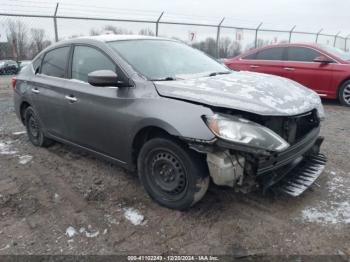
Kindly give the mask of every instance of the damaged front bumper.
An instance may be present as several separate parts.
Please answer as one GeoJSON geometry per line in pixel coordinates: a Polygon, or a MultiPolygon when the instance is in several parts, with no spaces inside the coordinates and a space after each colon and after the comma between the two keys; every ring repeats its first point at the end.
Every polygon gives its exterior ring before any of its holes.
{"type": "Polygon", "coordinates": [[[207,161],[210,175],[215,184],[233,187],[238,191],[249,192],[247,185],[252,188],[261,187],[264,193],[270,189],[276,192],[281,192],[293,196],[297,196],[303,193],[306,189],[312,185],[322,172],[326,163],[326,157],[320,153],[320,147],[323,141],[323,137],[319,137],[320,127],[316,127],[301,140],[287,149],[281,152],[270,152],[263,150],[243,147],[218,139],[210,144],[196,143],[190,143],[191,147],[196,150],[207,155],[207,161]]]}

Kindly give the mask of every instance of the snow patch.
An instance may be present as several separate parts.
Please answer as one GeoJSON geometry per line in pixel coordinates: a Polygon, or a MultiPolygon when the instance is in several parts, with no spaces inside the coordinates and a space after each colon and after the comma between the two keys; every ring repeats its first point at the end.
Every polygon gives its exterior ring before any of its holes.
{"type": "Polygon", "coordinates": [[[12,134],[16,136],[21,135],[26,133],[26,131],[19,131],[17,132],[13,132],[12,134]]]}
{"type": "Polygon", "coordinates": [[[13,150],[11,145],[13,141],[0,141],[0,154],[5,155],[10,155],[15,154],[18,152],[14,150],[13,150]]]}
{"type": "Polygon", "coordinates": [[[32,160],[33,157],[30,155],[22,155],[24,156],[19,156],[19,163],[23,165],[27,164],[28,163],[32,160]]]}
{"type": "Polygon", "coordinates": [[[345,202],[335,203],[334,204],[333,200],[331,206],[324,205],[323,209],[319,207],[315,208],[309,208],[305,210],[303,210],[303,217],[306,221],[313,222],[331,224],[336,224],[341,223],[350,224],[350,203],[346,201],[345,202]]]}
{"type": "Polygon", "coordinates": [[[0,249],[0,251],[2,251],[11,247],[10,246],[8,243],[6,246],[0,249]]]}
{"type": "Polygon", "coordinates": [[[70,226],[66,229],[66,233],[65,234],[70,238],[77,234],[78,233],[75,229],[74,227],[70,226]]]}
{"type": "Polygon", "coordinates": [[[137,209],[131,208],[124,208],[124,217],[128,220],[134,225],[139,225],[144,221],[144,217],[137,209]]]}
{"type": "Polygon", "coordinates": [[[350,188],[346,185],[348,185],[348,177],[342,175],[346,173],[341,171],[340,172],[330,171],[329,179],[326,184],[328,190],[327,199],[326,201],[320,201],[317,206],[313,207],[308,207],[302,211],[302,216],[303,220],[310,222],[318,223],[331,224],[350,224],[350,200],[349,202],[350,188]]]}
{"type": "Polygon", "coordinates": [[[79,233],[81,233],[81,234],[85,233],[85,236],[89,238],[93,238],[98,236],[99,235],[99,231],[91,232],[88,231],[83,227],[79,229],[79,233]]]}

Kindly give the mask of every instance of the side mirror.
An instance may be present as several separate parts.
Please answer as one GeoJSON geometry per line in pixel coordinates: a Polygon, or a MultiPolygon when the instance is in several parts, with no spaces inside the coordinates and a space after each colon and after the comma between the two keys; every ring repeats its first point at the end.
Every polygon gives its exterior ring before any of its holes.
{"type": "Polygon", "coordinates": [[[317,62],[323,64],[327,64],[332,62],[324,56],[319,56],[313,59],[315,60],[312,61],[317,62]]]}
{"type": "Polygon", "coordinates": [[[118,82],[118,77],[116,73],[110,70],[96,70],[98,71],[94,71],[88,74],[88,83],[94,86],[98,86],[102,87],[107,86],[117,86],[118,82]]]}

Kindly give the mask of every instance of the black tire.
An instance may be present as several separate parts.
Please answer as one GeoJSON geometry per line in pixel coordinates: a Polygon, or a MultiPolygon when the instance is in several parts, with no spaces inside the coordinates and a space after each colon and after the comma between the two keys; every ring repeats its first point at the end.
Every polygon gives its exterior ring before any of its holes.
{"type": "Polygon", "coordinates": [[[53,144],[53,140],[50,139],[46,137],[45,136],[43,132],[40,124],[39,119],[33,108],[29,106],[25,111],[24,115],[25,117],[25,124],[27,132],[28,137],[30,141],[34,146],[43,147],[47,147],[53,144]]]}
{"type": "Polygon", "coordinates": [[[139,177],[145,189],[152,199],[161,205],[172,209],[181,210],[185,210],[189,208],[199,201],[205,194],[208,188],[209,182],[209,177],[207,168],[204,159],[200,155],[169,139],[163,138],[155,138],[146,142],[141,149],[138,158],[137,164],[139,177]]]}
{"type": "Polygon", "coordinates": [[[339,95],[338,93],[339,100],[342,105],[350,107],[350,80],[344,82],[340,88],[339,89],[339,95]]]}

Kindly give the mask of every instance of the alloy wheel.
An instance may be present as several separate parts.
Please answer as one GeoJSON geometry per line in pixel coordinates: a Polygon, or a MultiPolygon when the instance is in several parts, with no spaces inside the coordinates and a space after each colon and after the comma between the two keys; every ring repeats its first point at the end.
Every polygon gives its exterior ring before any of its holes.
{"type": "Polygon", "coordinates": [[[343,95],[342,93],[344,101],[349,105],[350,105],[350,84],[349,84],[346,86],[345,87],[343,91],[343,95]]]}

